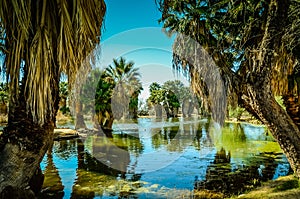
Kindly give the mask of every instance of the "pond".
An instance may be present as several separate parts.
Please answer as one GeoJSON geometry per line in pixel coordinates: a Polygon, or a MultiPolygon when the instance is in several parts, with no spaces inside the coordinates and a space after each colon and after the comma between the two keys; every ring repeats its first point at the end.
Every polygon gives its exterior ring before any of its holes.
{"type": "Polygon", "coordinates": [[[290,169],[287,159],[278,145],[263,126],[254,126],[249,124],[231,123],[226,123],[222,129],[207,119],[200,120],[196,118],[160,120],[151,118],[139,118],[136,122],[115,124],[112,139],[100,133],[90,133],[78,139],[55,141],[52,147],[45,156],[41,164],[45,177],[41,198],[177,198],[191,198],[195,188],[219,191],[228,194],[237,193],[261,180],[275,179],[281,176],[287,175],[290,169]],[[238,183],[244,186],[237,189],[234,183],[238,183]]]}

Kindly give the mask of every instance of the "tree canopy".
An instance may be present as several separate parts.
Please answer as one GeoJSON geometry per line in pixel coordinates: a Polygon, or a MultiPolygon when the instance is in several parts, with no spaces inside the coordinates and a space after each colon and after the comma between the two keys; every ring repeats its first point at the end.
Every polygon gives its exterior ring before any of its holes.
{"type": "MultiPolygon", "coordinates": [[[[270,5],[269,1],[252,0],[235,1],[219,0],[215,1],[197,0],[167,0],[159,2],[160,8],[162,12],[161,22],[163,22],[163,26],[169,34],[176,33],[183,34],[178,37],[174,45],[173,65],[177,70],[190,71],[192,86],[196,92],[204,98],[209,99],[209,93],[204,75],[201,77],[197,76],[199,69],[192,65],[190,60],[182,57],[183,52],[187,48],[191,47],[191,39],[203,47],[216,64],[224,82],[227,96],[234,98],[233,101],[237,101],[234,90],[237,86],[238,82],[245,82],[254,83],[257,75],[257,69],[255,60],[262,60],[262,50],[268,50],[275,55],[272,61],[274,65],[272,78],[270,82],[274,94],[279,95],[283,95],[295,91],[295,86],[288,90],[288,76],[292,75],[294,69],[299,62],[299,57],[296,52],[300,45],[299,34],[296,34],[299,26],[299,17],[295,10],[299,10],[299,1],[295,0],[291,2],[291,6],[283,5],[288,8],[288,20],[286,24],[281,24],[283,28],[279,37],[281,42],[277,39],[274,49],[263,49],[262,45],[267,42],[265,32],[270,19],[268,14],[270,10],[270,5]],[[183,35],[189,37],[189,39],[183,38],[183,35]]],[[[279,33],[273,32],[272,38],[277,37],[279,33]]],[[[209,75],[207,72],[202,74],[213,76],[211,71],[209,75]]]]}

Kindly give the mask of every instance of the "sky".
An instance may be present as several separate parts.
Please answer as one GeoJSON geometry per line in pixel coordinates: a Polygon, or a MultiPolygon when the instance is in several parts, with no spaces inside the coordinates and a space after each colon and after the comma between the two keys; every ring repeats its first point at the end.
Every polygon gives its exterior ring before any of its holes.
{"type": "Polygon", "coordinates": [[[188,85],[187,81],[172,70],[172,44],[175,37],[169,38],[162,30],[162,24],[157,23],[161,16],[161,15],[155,3],[155,0],[105,0],[107,8],[104,27],[102,33],[101,42],[101,46],[98,53],[100,58],[99,67],[102,68],[111,64],[113,58],[117,58],[122,56],[129,61],[133,61],[141,74],[141,79],[144,89],[139,97],[145,99],[149,96],[148,86],[153,82],[164,83],[165,81],[178,79],[188,85]]]}

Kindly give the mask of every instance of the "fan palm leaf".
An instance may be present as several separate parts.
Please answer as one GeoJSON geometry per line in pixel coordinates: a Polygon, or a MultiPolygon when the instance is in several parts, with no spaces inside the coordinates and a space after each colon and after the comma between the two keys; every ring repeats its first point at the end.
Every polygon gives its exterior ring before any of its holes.
{"type": "Polygon", "coordinates": [[[12,105],[20,100],[20,89],[27,103],[27,110],[32,116],[35,122],[41,125],[44,124],[46,117],[51,116],[55,113],[53,106],[54,101],[52,80],[58,81],[61,71],[68,75],[69,85],[74,83],[79,70],[90,63],[89,55],[99,42],[99,38],[101,34],[101,28],[106,8],[103,0],[76,0],[72,1],[62,0],[39,0],[35,1],[27,0],[12,0],[10,1],[0,0],[0,20],[1,26],[5,31],[5,63],[3,68],[7,75],[7,78],[10,83],[11,99],[12,105]],[[18,88],[21,84],[21,89],[18,88]]]}

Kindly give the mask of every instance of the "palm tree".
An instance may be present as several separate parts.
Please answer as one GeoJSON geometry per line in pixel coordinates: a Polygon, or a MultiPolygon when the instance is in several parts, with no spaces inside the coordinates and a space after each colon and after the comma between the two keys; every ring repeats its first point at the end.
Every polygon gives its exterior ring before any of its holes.
{"type": "Polygon", "coordinates": [[[68,83],[66,82],[60,82],[59,87],[59,92],[60,100],[59,107],[60,105],[60,109],[64,115],[65,114],[68,112],[67,101],[69,93],[68,90],[68,83]]]}
{"type": "Polygon", "coordinates": [[[5,32],[4,42],[5,66],[1,71],[5,71],[8,79],[10,92],[8,124],[0,138],[0,192],[2,197],[10,197],[5,195],[9,190],[30,192],[28,188],[30,180],[39,168],[39,164],[52,141],[56,115],[59,101],[59,80],[62,72],[68,75],[68,82],[71,86],[75,80],[77,71],[85,65],[82,63],[91,63],[88,61],[84,61],[99,42],[99,37],[101,33],[101,28],[106,8],[103,0],[77,0],[71,1],[59,0],[55,1],[45,0],[12,0],[8,1],[0,0],[0,26],[5,32]]]}
{"type": "Polygon", "coordinates": [[[137,119],[138,117],[138,108],[139,100],[138,98],[140,94],[143,89],[141,81],[138,79],[136,79],[131,83],[131,87],[128,88],[130,89],[129,92],[130,96],[129,105],[129,111],[126,117],[128,119],[137,119]]]}
{"type": "Polygon", "coordinates": [[[163,117],[162,116],[162,105],[161,105],[164,99],[164,92],[162,88],[161,89],[161,85],[156,82],[154,82],[149,86],[150,96],[147,100],[149,106],[154,107],[156,117],[159,118],[163,117]]]}
{"type": "Polygon", "coordinates": [[[128,62],[122,57],[119,59],[113,59],[113,65],[110,65],[105,69],[104,73],[100,79],[97,89],[96,100],[96,112],[98,115],[98,120],[101,127],[105,129],[111,129],[113,120],[116,119],[118,120],[125,116],[127,118],[130,113],[130,107],[132,112],[136,112],[132,110],[137,104],[135,102],[142,88],[141,83],[139,79],[140,75],[138,72],[138,68],[134,68],[134,62],[128,62]],[[108,103],[106,105],[103,103],[108,103]]]}
{"type": "Polygon", "coordinates": [[[107,72],[109,76],[115,83],[115,87],[112,94],[112,109],[114,116],[115,119],[121,119],[124,115],[128,113],[128,106],[130,102],[130,98],[136,89],[137,89],[138,92],[141,87],[141,85],[139,79],[140,74],[137,72],[139,68],[134,68],[134,62],[130,62],[126,63],[126,61],[122,56],[119,60],[115,59],[113,61],[113,66],[111,65],[107,68],[107,72]]]}
{"type": "Polygon", "coordinates": [[[95,108],[96,118],[99,125],[100,126],[96,125],[97,128],[101,127],[104,132],[108,135],[109,131],[111,131],[114,118],[112,111],[111,106],[112,91],[115,85],[114,81],[109,81],[111,80],[107,74],[106,75],[106,71],[104,71],[99,80],[96,88],[95,99],[95,108]]]}
{"type": "Polygon", "coordinates": [[[300,177],[300,134],[299,127],[275,100],[274,95],[285,95],[288,91],[288,76],[292,73],[295,63],[299,62],[299,55],[295,51],[299,46],[299,22],[299,1],[277,0],[266,1],[252,0],[233,1],[225,0],[209,1],[193,0],[189,1],[181,0],[160,0],[160,7],[164,26],[169,32],[174,31],[179,33],[173,47],[174,54],[173,63],[177,69],[182,69],[190,75],[192,86],[197,93],[209,99],[210,105],[214,104],[213,118],[220,122],[224,120],[227,105],[221,97],[235,96],[236,101],[243,107],[266,125],[272,133],[287,156],[291,166],[298,177],[300,177]],[[223,93],[220,86],[214,78],[216,74],[220,74],[219,79],[226,86],[223,93]],[[211,71],[214,65],[215,70],[211,71]]]}
{"type": "Polygon", "coordinates": [[[3,115],[7,115],[7,106],[9,95],[7,84],[3,83],[0,83],[0,116],[1,114],[3,115]]]}

